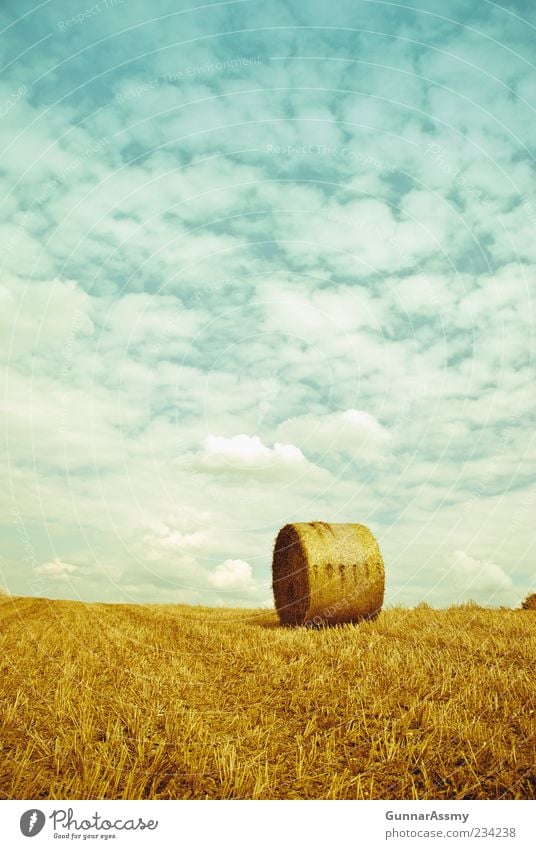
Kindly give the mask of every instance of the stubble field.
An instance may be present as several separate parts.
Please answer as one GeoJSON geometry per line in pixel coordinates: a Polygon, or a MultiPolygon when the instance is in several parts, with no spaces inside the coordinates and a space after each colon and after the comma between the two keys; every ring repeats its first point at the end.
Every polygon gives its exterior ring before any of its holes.
{"type": "Polygon", "coordinates": [[[536,694],[535,690],[536,612],[487,609],[469,606],[444,610],[391,608],[384,611],[375,622],[318,630],[281,628],[274,612],[165,606],[108,605],[23,598],[0,599],[1,674],[0,798],[117,799],[160,798],[419,799],[534,798],[536,794],[536,694]]]}

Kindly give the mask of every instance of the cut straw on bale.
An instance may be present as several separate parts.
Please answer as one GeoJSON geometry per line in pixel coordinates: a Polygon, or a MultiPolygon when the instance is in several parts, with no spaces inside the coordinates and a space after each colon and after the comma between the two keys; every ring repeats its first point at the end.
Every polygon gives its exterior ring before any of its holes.
{"type": "Polygon", "coordinates": [[[323,625],[353,622],[374,618],[380,612],[384,595],[384,563],[377,543],[369,528],[360,524],[311,522],[288,524],[279,531],[275,544],[272,565],[274,599],[281,623],[287,625],[323,625]]]}

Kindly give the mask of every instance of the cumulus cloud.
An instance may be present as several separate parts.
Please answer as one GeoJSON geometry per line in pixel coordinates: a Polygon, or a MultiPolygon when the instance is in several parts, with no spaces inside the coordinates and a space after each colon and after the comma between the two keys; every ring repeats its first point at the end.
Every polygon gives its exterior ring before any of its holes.
{"type": "Polygon", "coordinates": [[[301,444],[308,450],[318,453],[347,454],[364,462],[373,462],[379,459],[389,441],[389,433],[371,413],[356,409],[350,409],[345,411],[319,416],[306,415],[287,420],[279,426],[278,433],[294,440],[301,440],[301,444]]]}
{"type": "Polygon", "coordinates": [[[209,576],[209,581],[210,585],[218,589],[235,590],[244,590],[251,589],[253,584],[252,577],[252,570],[250,564],[242,560],[227,559],[223,563],[219,564],[209,576]]]}
{"type": "Polygon", "coordinates": [[[35,567],[35,573],[36,575],[52,579],[65,579],[73,576],[78,572],[78,568],[72,564],[61,560],[59,558],[55,558],[54,560],[43,563],[35,567]]]}
{"type": "Polygon", "coordinates": [[[228,469],[232,468],[243,471],[269,469],[298,466],[307,462],[301,450],[294,445],[276,442],[272,448],[265,445],[257,435],[250,436],[246,434],[241,434],[231,437],[216,436],[211,434],[206,438],[199,461],[201,467],[210,470],[228,469]]]}
{"type": "Polygon", "coordinates": [[[459,599],[480,601],[485,604],[504,600],[505,596],[511,596],[513,585],[511,578],[500,565],[488,560],[480,560],[468,554],[462,550],[455,550],[453,556],[451,570],[449,574],[457,590],[459,599]]]}
{"type": "Polygon", "coordinates": [[[183,550],[198,549],[202,547],[206,537],[201,533],[197,533],[187,534],[183,533],[179,530],[174,530],[168,532],[161,536],[157,537],[158,545],[164,549],[177,550],[183,550]]]}

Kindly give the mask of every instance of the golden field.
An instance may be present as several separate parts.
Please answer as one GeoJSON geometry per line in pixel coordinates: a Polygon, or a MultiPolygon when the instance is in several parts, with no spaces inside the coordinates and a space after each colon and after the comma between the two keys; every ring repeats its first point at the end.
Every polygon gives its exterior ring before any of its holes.
{"type": "Polygon", "coordinates": [[[534,798],[536,794],[536,695],[535,690],[536,612],[459,607],[444,610],[391,608],[384,611],[375,622],[314,631],[279,627],[275,612],[172,606],[113,605],[5,597],[0,600],[1,664],[1,736],[0,798],[117,799],[157,798],[419,799],[534,798]]]}

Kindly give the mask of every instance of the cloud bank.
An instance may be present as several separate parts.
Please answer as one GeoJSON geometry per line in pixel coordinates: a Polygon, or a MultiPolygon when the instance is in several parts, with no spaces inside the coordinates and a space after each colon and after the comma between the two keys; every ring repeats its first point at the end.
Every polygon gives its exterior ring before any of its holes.
{"type": "Polygon", "coordinates": [[[0,11],[5,60],[0,82],[0,134],[3,228],[0,285],[3,401],[2,580],[12,593],[118,601],[265,604],[270,595],[270,561],[274,535],[291,520],[359,521],[371,525],[386,557],[388,602],[446,604],[468,595],[494,604],[524,598],[533,579],[534,431],[534,279],[536,268],[534,146],[534,9],[447,1],[439,14],[423,1],[406,6],[348,2],[226,3],[191,9],[163,1],[155,17],[140,0],[96,6],[91,14],[76,13],[66,0],[38,6],[6,0],[0,11]]]}

